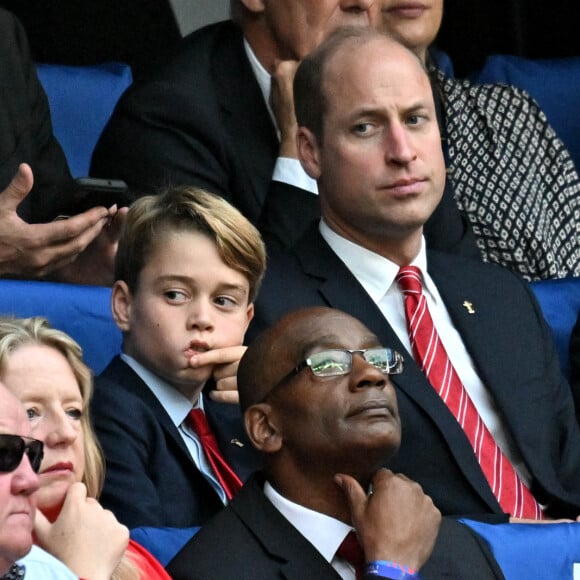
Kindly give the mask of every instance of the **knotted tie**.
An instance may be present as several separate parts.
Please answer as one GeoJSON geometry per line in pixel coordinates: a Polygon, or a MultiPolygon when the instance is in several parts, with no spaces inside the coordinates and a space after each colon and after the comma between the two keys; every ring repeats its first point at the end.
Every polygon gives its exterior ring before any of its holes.
{"type": "Polygon", "coordinates": [[[243,485],[240,479],[227,463],[220,451],[216,440],[211,430],[204,413],[201,409],[192,409],[189,414],[189,420],[192,428],[196,433],[200,439],[205,455],[212,468],[214,474],[224,490],[229,501],[235,494],[243,485]]]}
{"type": "Polygon", "coordinates": [[[458,421],[468,438],[484,474],[493,492],[504,511],[515,517],[538,519],[542,519],[542,512],[534,497],[521,480],[513,467],[496,443],[481,418],[450,361],[435,328],[422,291],[421,272],[416,266],[407,266],[400,269],[396,279],[404,295],[405,311],[409,335],[414,356],[434,388],[458,421]]]}
{"type": "Polygon", "coordinates": [[[345,538],[337,550],[336,555],[350,564],[355,568],[356,580],[362,580],[365,562],[365,556],[356,534],[354,531],[350,531],[345,538]]]}

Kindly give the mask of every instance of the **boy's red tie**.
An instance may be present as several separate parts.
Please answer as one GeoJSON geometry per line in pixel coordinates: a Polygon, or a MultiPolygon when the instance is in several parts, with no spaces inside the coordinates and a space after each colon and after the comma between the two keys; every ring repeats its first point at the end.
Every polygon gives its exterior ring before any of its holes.
{"type": "Polygon", "coordinates": [[[192,428],[199,437],[207,459],[211,466],[215,475],[226,494],[230,501],[237,491],[242,487],[243,483],[227,463],[220,451],[216,440],[211,430],[204,412],[200,409],[192,409],[188,416],[192,428]]]}

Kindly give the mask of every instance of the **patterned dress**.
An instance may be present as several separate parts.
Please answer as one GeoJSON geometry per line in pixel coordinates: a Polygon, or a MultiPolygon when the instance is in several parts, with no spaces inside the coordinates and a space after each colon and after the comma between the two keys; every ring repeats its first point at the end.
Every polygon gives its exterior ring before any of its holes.
{"type": "Polygon", "coordinates": [[[447,150],[448,170],[457,203],[470,219],[483,260],[505,266],[528,280],[580,276],[580,181],[570,155],[551,127],[536,102],[527,93],[506,85],[472,85],[469,81],[447,78],[441,71],[433,70],[445,116],[444,146],[447,150]]]}

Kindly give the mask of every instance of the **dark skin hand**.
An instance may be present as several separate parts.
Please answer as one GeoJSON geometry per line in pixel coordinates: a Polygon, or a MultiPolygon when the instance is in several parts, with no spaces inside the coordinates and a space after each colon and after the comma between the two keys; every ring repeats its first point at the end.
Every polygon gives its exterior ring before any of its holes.
{"type": "Polygon", "coordinates": [[[384,468],[377,471],[372,478],[373,493],[367,495],[357,480],[347,474],[337,474],[334,479],[344,493],[350,509],[352,524],[356,531],[367,561],[382,560],[389,560],[416,570],[421,568],[431,554],[438,534],[442,516],[429,497],[424,493],[420,485],[399,474],[395,474],[384,468]]]}
{"type": "Polygon", "coordinates": [[[0,193],[0,276],[32,279],[45,277],[68,266],[77,259],[98,236],[117,214],[117,208],[96,207],[65,220],[59,220],[44,224],[29,224],[21,219],[16,212],[17,208],[31,190],[33,185],[33,176],[31,168],[26,164],[21,164],[17,173],[5,190],[0,193]]]}

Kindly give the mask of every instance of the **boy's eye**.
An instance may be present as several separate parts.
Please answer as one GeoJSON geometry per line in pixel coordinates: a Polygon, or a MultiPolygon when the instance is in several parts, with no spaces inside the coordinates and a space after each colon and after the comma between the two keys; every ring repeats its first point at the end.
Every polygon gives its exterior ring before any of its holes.
{"type": "Polygon", "coordinates": [[[220,296],[215,299],[216,304],[227,307],[228,306],[233,306],[237,305],[237,301],[234,299],[230,297],[226,296],[220,296]]]}
{"type": "Polygon", "coordinates": [[[177,290],[169,290],[164,293],[164,296],[171,301],[176,302],[181,302],[185,301],[186,297],[185,293],[181,291],[177,290]]]}

